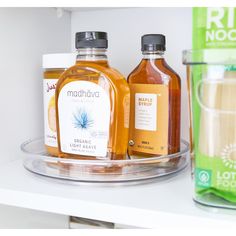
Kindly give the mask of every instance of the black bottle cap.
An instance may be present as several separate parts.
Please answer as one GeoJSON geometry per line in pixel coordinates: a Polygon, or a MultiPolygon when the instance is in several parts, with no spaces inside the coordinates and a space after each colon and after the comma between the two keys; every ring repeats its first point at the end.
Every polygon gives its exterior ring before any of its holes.
{"type": "Polygon", "coordinates": [[[86,32],[77,32],[76,34],[75,41],[75,45],[76,49],[81,48],[108,48],[107,32],[104,32],[88,31],[86,32]]]}
{"type": "Polygon", "coordinates": [[[145,34],[147,35],[143,35],[141,39],[141,43],[142,47],[141,48],[142,51],[164,51],[166,50],[165,45],[166,43],[165,36],[161,34],[145,34]]]}

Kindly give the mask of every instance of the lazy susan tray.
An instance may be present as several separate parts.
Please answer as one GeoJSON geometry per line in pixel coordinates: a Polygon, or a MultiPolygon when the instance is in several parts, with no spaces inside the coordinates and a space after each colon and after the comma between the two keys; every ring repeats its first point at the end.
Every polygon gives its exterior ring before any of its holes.
{"type": "Polygon", "coordinates": [[[87,160],[69,159],[49,156],[46,151],[44,145],[44,141],[42,138],[32,139],[25,142],[20,146],[24,154],[23,163],[26,169],[34,173],[45,176],[64,180],[68,180],[78,182],[103,183],[130,183],[140,181],[148,180],[176,173],[176,172],[180,171],[186,167],[188,162],[188,156],[189,146],[188,142],[182,140],[181,145],[180,152],[168,155],[149,158],[118,160],[87,160]]]}

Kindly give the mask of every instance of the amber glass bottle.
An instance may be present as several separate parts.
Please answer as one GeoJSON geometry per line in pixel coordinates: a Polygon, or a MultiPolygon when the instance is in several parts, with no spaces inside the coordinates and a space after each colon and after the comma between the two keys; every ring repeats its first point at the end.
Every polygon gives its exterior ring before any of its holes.
{"type": "Polygon", "coordinates": [[[107,34],[104,32],[80,32],[76,34],[76,46],[78,52],[76,65],[68,69],[61,77],[57,85],[56,92],[56,104],[57,124],[59,156],[67,158],[90,159],[109,159],[113,160],[126,158],[128,141],[129,109],[130,94],[129,87],[123,76],[118,72],[110,67],[108,63],[106,54],[107,44],[107,34]]]}
{"type": "Polygon", "coordinates": [[[130,158],[151,157],[175,153],[179,151],[180,147],[180,118],[181,96],[181,83],[180,78],[176,72],[168,66],[163,56],[165,49],[165,36],[158,34],[151,34],[142,36],[142,48],[143,58],[140,63],[128,77],[128,82],[130,86],[131,94],[130,132],[129,133],[129,147],[128,149],[130,158]]]}

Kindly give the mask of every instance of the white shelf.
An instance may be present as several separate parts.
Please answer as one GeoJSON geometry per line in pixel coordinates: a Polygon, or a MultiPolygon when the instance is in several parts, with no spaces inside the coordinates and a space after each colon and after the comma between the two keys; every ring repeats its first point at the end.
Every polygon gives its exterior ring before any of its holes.
{"type": "Polygon", "coordinates": [[[191,180],[189,170],[186,170],[173,178],[147,184],[132,186],[123,186],[109,187],[89,185],[77,185],[54,180],[35,175],[29,172],[24,169],[20,160],[8,163],[0,168],[1,177],[0,180],[0,204],[10,205],[61,214],[77,216],[139,227],[152,228],[160,226],[198,226],[200,225],[235,226],[236,216],[236,211],[201,207],[193,203],[191,188],[191,180]]]}
{"type": "MultiPolygon", "coordinates": [[[[127,7],[63,7],[61,8],[67,11],[74,12],[85,12],[98,11],[102,11],[106,10],[107,11],[121,9],[130,9],[127,7]]],[[[133,10],[136,7],[132,7],[133,10]]]]}

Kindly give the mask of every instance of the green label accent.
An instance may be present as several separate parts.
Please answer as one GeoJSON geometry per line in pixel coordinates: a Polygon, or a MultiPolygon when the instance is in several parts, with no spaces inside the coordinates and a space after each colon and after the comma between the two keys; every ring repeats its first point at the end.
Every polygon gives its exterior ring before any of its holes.
{"type": "Polygon", "coordinates": [[[206,8],[203,7],[199,8],[193,8],[193,49],[212,48],[236,48],[236,31],[235,26],[236,28],[235,16],[236,16],[235,12],[235,8],[220,7],[210,8],[206,8]]]}
{"type": "MultiPolygon", "coordinates": [[[[224,158],[224,156],[218,157],[217,156],[211,157],[201,154],[196,151],[195,156],[195,182],[196,190],[195,188],[197,194],[203,194],[212,193],[229,201],[236,203],[236,176],[235,165],[230,165],[232,161],[224,158]]],[[[234,160],[233,162],[236,164],[236,162],[234,160]]]]}
{"type": "Polygon", "coordinates": [[[211,170],[209,170],[197,168],[195,171],[195,175],[196,185],[198,187],[207,188],[211,186],[212,173],[211,170]]]}

